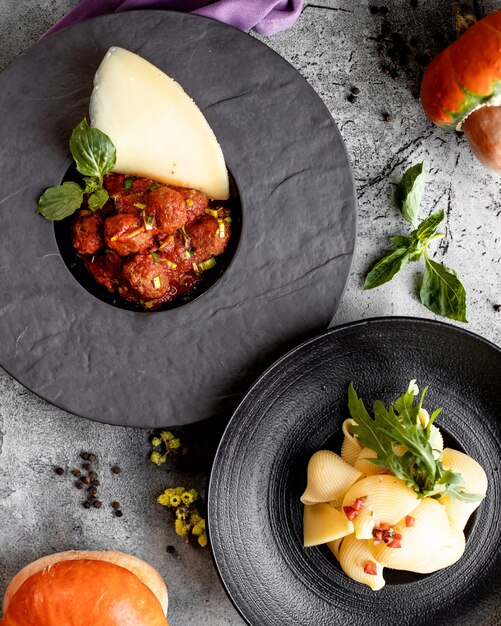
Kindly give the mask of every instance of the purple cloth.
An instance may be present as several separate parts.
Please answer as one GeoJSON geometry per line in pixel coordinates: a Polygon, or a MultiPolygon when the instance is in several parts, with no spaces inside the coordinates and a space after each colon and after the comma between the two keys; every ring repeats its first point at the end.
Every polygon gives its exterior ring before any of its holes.
{"type": "Polygon", "coordinates": [[[288,28],[295,22],[301,12],[303,0],[218,0],[211,2],[207,0],[82,0],[77,6],[47,31],[46,35],[85,19],[96,16],[133,9],[163,9],[194,13],[224,22],[244,31],[254,28],[259,33],[266,36],[288,28]]]}

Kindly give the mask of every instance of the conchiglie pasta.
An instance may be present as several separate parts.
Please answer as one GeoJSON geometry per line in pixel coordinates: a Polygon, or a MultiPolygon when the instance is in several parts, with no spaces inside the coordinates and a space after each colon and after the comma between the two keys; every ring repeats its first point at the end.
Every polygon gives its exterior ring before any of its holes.
{"type": "Polygon", "coordinates": [[[358,499],[363,499],[364,503],[353,521],[356,539],[372,539],[372,530],[382,522],[395,524],[417,506],[417,497],[415,492],[405,485],[403,481],[391,475],[374,475],[359,480],[347,491],[342,504],[343,508],[350,507],[358,499]]]}
{"type": "Polygon", "coordinates": [[[462,531],[451,529],[444,507],[436,500],[426,497],[410,514],[415,525],[407,527],[404,518],[394,527],[395,532],[402,535],[399,548],[388,547],[384,542],[379,543],[369,540],[369,549],[374,558],[385,567],[421,573],[431,573],[455,563],[462,556],[465,546],[465,539],[462,531]]]}
{"type": "MultiPolygon", "coordinates": [[[[465,454],[453,449],[445,448],[443,452],[443,464],[445,468],[461,474],[465,482],[464,489],[467,492],[485,496],[487,489],[487,477],[482,467],[472,458],[465,454]]],[[[456,500],[452,501],[448,495],[444,495],[440,500],[446,510],[451,527],[455,529],[463,530],[470,516],[481,503],[481,498],[477,502],[467,503],[456,500]]]]}
{"type": "Polygon", "coordinates": [[[339,455],[327,450],[321,450],[313,454],[309,462],[307,473],[307,486],[305,491],[301,497],[302,504],[313,504],[323,502],[332,502],[336,507],[341,504],[343,496],[352,484],[361,477],[361,473],[343,460],[339,455]]]}
{"type": "Polygon", "coordinates": [[[353,419],[348,419],[343,422],[342,429],[344,436],[344,438],[341,449],[341,458],[347,463],[353,466],[362,448],[355,437],[351,433],[351,429],[355,422],[353,419]]]}
{"type": "Polygon", "coordinates": [[[368,447],[361,449],[359,454],[354,464],[354,467],[366,476],[380,474],[385,473],[387,470],[383,467],[377,465],[371,462],[369,459],[378,457],[376,453],[368,447]]]}
{"type": "MultiPolygon", "coordinates": [[[[430,428],[430,442],[434,450],[443,450],[444,446],[443,438],[439,428],[432,424],[430,428]]],[[[426,427],[430,419],[429,413],[425,409],[421,408],[418,415],[420,422],[423,427],[426,427]]]]}
{"type": "Polygon", "coordinates": [[[347,519],[345,515],[328,503],[319,503],[312,505],[305,505],[304,510],[303,524],[304,540],[304,546],[309,547],[326,543],[343,537],[349,534],[353,533],[353,523],[347,519]]]}
{"type": "Polygon", "coordinates": [[[369,550],[368,542],[363,540],[357,540],[353,534],[344,538],[339,549],[339,561],[343,570],[349,577],[358,582],[368,585],[372,590],[376,591],[380,589],[386,584],[382,574],[383,570],[381,564],[377,563],[369,550]],[[369,562],[373,563],[376,567],[376,575],[369,574],[364,571],[369,562]]]}

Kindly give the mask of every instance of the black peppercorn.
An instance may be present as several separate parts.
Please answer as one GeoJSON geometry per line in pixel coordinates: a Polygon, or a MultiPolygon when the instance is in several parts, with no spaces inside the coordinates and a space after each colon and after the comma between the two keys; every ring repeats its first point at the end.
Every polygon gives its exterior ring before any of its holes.
{"type": "Polygon", "coordinates": [[[88,460],[92,462],[95,462],[97,460],[97,456],[94,454],[92,453],[88,455],[88,460]]]}
{"type": "Polygon", "coordinates": [[[382,7],[379,7],[379,13],[384,16],[385,15],[387,15],[389,10],[388,7],[384,6],[380,6],[382,7]]]}
{"type": "Polygon", "coordinates": [[[175,553],[175,547],[171,545],[168,545],[166,549],[169,554],[171,554],[175,553]]]}
{"type": "Polygon", "coordinates": [[[382,117],[385,122],[388,122],[392,120],[392,115],[390,113],[386,112],[384,112],[382,117]]]}
{"type": "Polygon", "coordinates": [[[54,471],[58,476],[62,476],[64,473],[64,469],[60,467],[56,467],[54,471]]]}
{"type": "Polygon", "coordinates": [[[121,468],[118,466],[113,466],[111,469],[112,473],[117,474],[121,473],[121,468]]]}
{"type": "Polygon", "coordinates": [[[74,477],[79,478],[81,475],[81,471],[78,469],[73,469],[71,472],[71,473],[74,477]]]}
{"type": "Polygon", "coordinates": [[[86,476],[82,478],[81,481],[83,484],[88,485],[90,484],[91,480],[88,476],[86,476]]]}
{"type": "Polygon", "coordinates": [[[115,510],[120,508],[120,503],[118,501],[114,501],[111,503],[111,507],[115,510]]]}
{"type": "Polygon", "coordinates": [[[118,517],[119,518],[123,516],[123,512],[121,510],[117,509],[114,513],[115,517],[118,517]]]}
{"type": "Polygon", "coordinates": [[[347,96],[347,99],[350,103],[354,103],[357,99],[356,95],[355,95],[351,93],[347,96]]]}
{"type": "Polygon", "coordinates": [[[97,489],[94,487],[90,487],[88,490],[89,495],[93,496],[94,495],[97,493],[97,489]]]}
{"type": "Polygon", "coordinates": [[[379,12],[379,8],[377,6],[373,5],[369,8],[371,14],[373,15],[377,15],[379,12]]]}
{"type": "Polygon", "coordinates": [[[97,500],[93,502],[93,507],[97,509],[100,509],[102,505],[102,503],[98,500],[97,500]]]}
{"type": "Polygon", "coordinates": [[[97,479],[93,479],[92,481],[91,479],[91,484],[96,487],[99,487],[100,485],[100,481],[97,479]]]}
{"type": "Polygon", "coordinates": [[[82,468],[86,471],[89,471],[91,468],[91,464],[87,462],[82,464],[82,468]]]}
{"type": "Polygon", "coordinates": [[[84,487],[84,483],[79,480],[74,482],[75,486],[78,489],[83,489],[84,487]]]}
{"type": "Polygon", "coordinates": [[[84,501],[83,504],[84,508],[89,509],[90,509],[92,505],[91,506],[91,502],[87,501],[84,501]]]}
{"type": "Polygon", "coordinates": [[[89,474],[89,477],[92,479],[97,479],[97,473],[95,471],[91,471],[89,474]]]}
{"type": "Polygon", "coordinates": [[[89,457],[88,453],[84,452],[83,451],[80,455],[83,460],[88,460],[89,458],[89,457]]]}
{"type": "Polygon", "coordinates": [[[359,95],[360,91],[361,90],[357,87],[355,86],[351,88],[351,93],[355,95],[359,95]]]}

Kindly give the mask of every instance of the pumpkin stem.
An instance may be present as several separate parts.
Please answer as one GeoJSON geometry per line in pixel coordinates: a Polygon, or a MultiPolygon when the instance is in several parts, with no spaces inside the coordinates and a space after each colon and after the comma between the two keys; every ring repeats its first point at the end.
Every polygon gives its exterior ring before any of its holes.
{"type": "Polygon", "coordinates": [[[455,25],[456,31],[458,36],[462,35],[468,28],[477,22],[477,19],[472,8],[464,4],[460,4],[455,11],[455,25]]]}

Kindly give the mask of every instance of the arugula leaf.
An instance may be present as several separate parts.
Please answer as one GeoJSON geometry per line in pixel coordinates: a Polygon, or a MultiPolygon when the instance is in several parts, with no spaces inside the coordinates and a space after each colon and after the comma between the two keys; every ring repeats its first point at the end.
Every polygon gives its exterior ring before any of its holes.
{"type": "Polygon", "coordinates": [[[97,209],[101,209],[108,200],[109,199],[109,195],[106,189],[102,188],[97,190],[89,196],[88,200],[88,204],[89,208],[93,210],[97,209]]]}
{"type": "Polygon", "coordinates": [[[408,248],[400,247],[395,249],[390,250],[375,264],[366,277],[364,284],[364,290],[372,289],[390,281],[409,261],[409,252],[408,248]]]}
{"type": "Polygon", "coordinates": [[[424,191],[425,178],[424,169],[424,163],[422,162],[411,167],[406,171],[397,187],[396,197],[398,206],[404,218],[415,228],[418,226],[417,218],[421,201],[424,191]]]}
{"type": "Polygon", "coordinates": [[[83,199],[84,191],[77,183],[71,182],[65,182],[61,185],[48,188],[42,195],[38,201],[37,212],[49,220],[61,220],[71,215],[81,206],[83,199]]]}
{"type": "Polygon", "coordinates": [[[444,212],[445,211],[441,210],[437,212],[432,214],[422,221],[416,230],[417,237],[421,242],[426,243],[435,233],[438,227],[444,218],[444,212]]]}
{"type": "Polygon", "coordinates": [[[101,131],[88,125],[85,117],[73,131],[70,140],[70,150],[76,164],[78,171],[85,176],[98,178],[101,184],[103,176],[114,167],[116,160],[116,150],[110,138],[101,131]]]}
{"type": "Polygon", "coordinates": [[[467,322],[466,313],[466,291],[455,271],[430,259],[425,251],[425,256],[426,268],[424,273],[420,290],[420,302],[433,312],[457,321],[463,322],[467,322]]]}
{"type": "Polygon", "coordinates": [[[353,434],[362,446],[367,447],[376,452],[377,456],[372,462],[389,470],[417,493],[419,498],[428,497],[440,497],[446,494],[453,500],[457,499],[464,502],[476,502],[484,496],[465,492],[463,475],[444,469],[441,456],[435,458],[430,439],[430,428],[432,419],[438,415],[439,410],[435,410],[427,427],[423,427],[419,418],[419,413],[427,388],[424,389],[416,404],[415,400],[419,392],[415,381],[411,381],[406,392],[395,400],[387,409],[379,399],[373,404],[374,418],[370,416],[351,383],[348,389],[348,406],[350,414],[355,423],[352,429],[353,434]]]}

